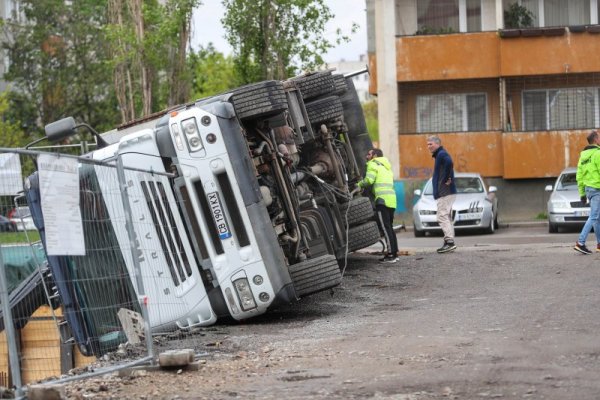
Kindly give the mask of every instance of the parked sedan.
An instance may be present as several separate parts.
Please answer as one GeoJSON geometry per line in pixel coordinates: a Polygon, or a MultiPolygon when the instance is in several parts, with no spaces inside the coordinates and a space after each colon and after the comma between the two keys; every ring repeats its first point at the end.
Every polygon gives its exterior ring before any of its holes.
{"type": "MultiPolygon", "coordinates": [[[[493,233],[498,226],[498,201],[495,194],[498,189],[494,186],[490,186],[487,191],[481,175],[477,173],[455,173],[455,183],[457,190],[457,196],[452,208],[452,218],[455,230],[483,230],[488,233],[493,233]]],[[[414,190],[415,195],[421,196],[413,208],[413,214],[414,236],[419,237],[424,236],[426,232],[442,232],[436,220],[437,206],[433,196],[432,182],[429,178],[423,190],[414,190]]]]}
{"type": "Polygon", "coordinates": [[[590,209],[589,203],[582,203],[578,191],[576,177],[576,168],[565,168],[558,177],[554,185],[549,185],[544,189],[548,192],[551,192],[549,200],[547,204],[547,211],[550,233],[557,233],[561,227],[582,227],[585,223],[589,215],[590,209]]]}

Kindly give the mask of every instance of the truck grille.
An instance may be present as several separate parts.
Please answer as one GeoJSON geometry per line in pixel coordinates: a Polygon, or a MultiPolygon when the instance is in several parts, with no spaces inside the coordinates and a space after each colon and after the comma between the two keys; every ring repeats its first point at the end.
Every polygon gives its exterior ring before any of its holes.
{"type": "Polygon", "coordinates": [[[166,260],[174,283],[177,287],[188,278],[192,273],[186,253],[183,248],[180,235],[178,232],[168,201],[162,182],[146,181],[141,181],[141,187],[143,192],[166,260]]]}

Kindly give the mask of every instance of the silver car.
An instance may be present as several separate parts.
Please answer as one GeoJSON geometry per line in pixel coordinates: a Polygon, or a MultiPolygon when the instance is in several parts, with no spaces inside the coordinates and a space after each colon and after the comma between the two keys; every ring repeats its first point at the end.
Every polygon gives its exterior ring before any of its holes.
{"type": "MultiPolygon", "coordinates": [[[[452,208],[452,217],[455,230],[483,230],[488,233],[493,233],[498,226],[498,201],[496,197],[497,188],[491,185],[487,190],[479,173],[455,173],[455,183],[457,190],[457,196],[452,208]]],[[[418,189],[414,191],[415,196],[421,196],[413,207],[413,214],[414,236],[419,237],[424,236],[426,232],[442,232],[436,219],[437,206],[433,196],[432,182],[429,178],[422,192],[418,189]]]]}
{"type": "Polygon", "coordinates": [[[547,206],[547,211],[550,233],[557,233],[561,227],[581,227],[585,224],[590,212],[590,205],[581,202],[577,186],[576,175],[576,168],[572,167],[564,169],[558,177],[554,185],[547,185],[545,189],[547,192],[551,192],[547,206]]]}

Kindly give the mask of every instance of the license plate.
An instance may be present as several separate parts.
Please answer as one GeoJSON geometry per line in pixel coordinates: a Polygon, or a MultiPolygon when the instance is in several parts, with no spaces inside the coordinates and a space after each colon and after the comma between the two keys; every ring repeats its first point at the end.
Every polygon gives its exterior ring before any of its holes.
{"type": "Polygon", "coordinates": [[[589,210],[584,210],[582,211],[575,211],[575,216],[579,216],[588,217],[590,214],[589,210]]]}
{"type": "Polygon", "coordinates": [[[220,239],[223,240],[231,237],[233,235],[231,233],[225,217],[219,196],[217,192],[212,192],[207,194],[208,201],[210,206],[220,239]]]}
{"type": "Polygon", "coordinates": [[[477,213],[465,213],[461,214],[458,214],[458,220],[470,220],[479,219],[481,218],[481,214],[477,213]]]}

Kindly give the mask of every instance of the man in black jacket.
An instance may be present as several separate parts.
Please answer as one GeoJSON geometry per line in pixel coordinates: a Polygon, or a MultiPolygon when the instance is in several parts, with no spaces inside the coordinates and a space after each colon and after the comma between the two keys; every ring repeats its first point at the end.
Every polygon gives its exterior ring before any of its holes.
{"type": "Polygon", "coordinates": [[[447,151],[441,145],[441,139],[434,135],[427,138],[427,146],[435,161],[432,180],[433,195],[437,205],[437,221],[441,228],[444,234],[444,245],[436,251],[439,253],[445,253],[453,251],[457,248],[454,239],[454,230],[452,218],[452,206],[455,200],[457,191],[454,180],[453,160],[447,151]]]}

